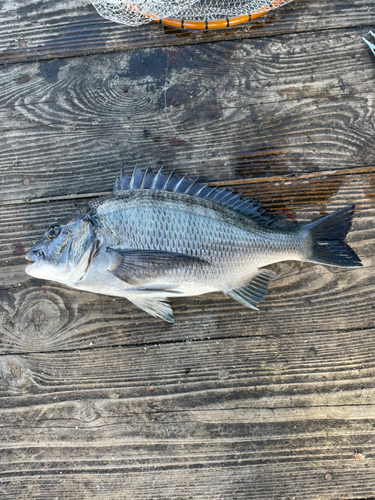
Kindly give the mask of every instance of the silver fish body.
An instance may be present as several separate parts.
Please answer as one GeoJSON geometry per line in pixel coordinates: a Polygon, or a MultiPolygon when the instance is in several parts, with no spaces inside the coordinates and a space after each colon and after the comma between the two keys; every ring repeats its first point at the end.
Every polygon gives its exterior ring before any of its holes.
{"type": "Polygon", "coordinates": [[[274,276],[273,272],[262,267],[272,263],[287,260],[301,260],[345,267],[356,267],[361,265],[357,255],[342,241],[351,225],[354,206],[350,206],[296,230],[278,231],[269,227],[270,221],[261,211],[257,204],[225,190],[216,190],[175,177],[147,171],[143,174],[136,167],[132,177],[121,177],[116,182],[114,193],[91,202],[87,211],[49,229],[43,238],[25,256],[34,263],[26,267],[26,273],[39,278],[51,279],[81,290],[127,298],[139,307],[157,317],[173,323],[173,315],[167,297],[189,296],[221,291],[244,305],[256,309],[256,302],[265,298],[269,282],[274,276]]]}

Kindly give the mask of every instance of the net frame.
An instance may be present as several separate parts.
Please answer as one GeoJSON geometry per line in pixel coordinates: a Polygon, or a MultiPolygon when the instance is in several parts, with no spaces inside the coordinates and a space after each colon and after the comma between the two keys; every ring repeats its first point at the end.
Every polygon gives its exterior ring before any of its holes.
{"type": "Polygon", "coordinates": [[[187,19],[183,17],[184,10],[189,11],[189,7],[197,1],[195,0],[153,0],[152,4],[159,3],[160,8],[158,13],[148,8],[149,0],[90,0],[100,15],[115,22],[136,26],[154,21],[160,22],[161,24],[172,27],[193,30],[205,30],[225,28],[243,24],[254,20],[281,6],[291,2],[293,0],[265,0],[261,6],[240,15],[223,17],[214,19],[187,19]],[[121,5],[121,9],[128,10],[130,19],[123,21],[121,16],[111,12],[111,5],[114,12],[121,5]],[[170,17],[167,13],[172,11],[175,17],[170,17]],[[170,3],[174,4],[174,8],[170,7],[170,3]],[[162,7],[169,4],[169,8],[162,7]],[[103,5],[106,5],[107,9],[103,9],[103,5]],[[135,20],[131,20],[132,15],[135,20]]]}

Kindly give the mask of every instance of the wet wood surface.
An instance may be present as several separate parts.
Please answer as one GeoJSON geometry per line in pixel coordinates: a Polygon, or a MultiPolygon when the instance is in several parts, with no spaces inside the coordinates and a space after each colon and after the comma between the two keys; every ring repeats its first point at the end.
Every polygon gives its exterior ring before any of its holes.
{"type": "Polygon", "coordinates": [[[375,5],[365,0],[357,0],[347,3],[343,0],[328,1],[324,0],[296,0],[250,24],[229,29],[190,32],[162,26],[158,22],[135,28],[117,24],[102,18],[98,15],[89,0],[78,0],[71,2],[60,0],[40,0],[20,1],[4,0],[1,5],[0,18],[0,63],[4,63],[69,57],[73,56],[159,46],[186,45],[215,41],[259,37],[289,33],[317,32],[330,29],[359,27],[365,29],[371,26],[375,13],[375,5]]]}
{"type": "Polygon", "coordinates": [[[129,29],[100,18],[88,1],[64,2],[56,1],[2,2],[0,13],[0,307],[0,499],[272,500],[358,499],[375,498],[374,378],[375,326],[374,286],[375,262],[375,126],[374,111],[375,58],[360,38],[373,28],[374,5],[368,2],[295,1],[249,26],[209,33],[172,30],[156,24],[129,29]],[[347,240],[363,261],[363,268],[349,270],[288,261],[271,266],[278,274],[256,313],[219,294],[173,300],[174,326],[153,318],[123,299],[80,292],[57,283],[31,278],[24,273],[24,254],[51,223],[75,211],[99,193],[110,191],[121,164],[128,174],[137,162],[142,169],[149,164],[227,187],[259,200],[278,217],[278,227],[295,227],[351,203],[356,203],[355,219],[347,240]]]}

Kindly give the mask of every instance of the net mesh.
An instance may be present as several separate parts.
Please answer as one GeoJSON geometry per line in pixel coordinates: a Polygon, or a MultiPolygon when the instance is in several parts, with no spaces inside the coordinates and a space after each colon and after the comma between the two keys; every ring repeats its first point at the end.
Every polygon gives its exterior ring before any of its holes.
{"type": "Polygon", "coordinates": [[[241,16],[249,15],[256,13],[256,17],[266,13],[273,9],[290,2],[292,0],[278,0],[274,1],[258,0],[91,0],[93,5],[101,16],[110,20],[132,26],[136,26],[147,23],[153,20],[160,20],[166,18],[191,20],[194,21],[205,21],[237,18],[241,16]]]}

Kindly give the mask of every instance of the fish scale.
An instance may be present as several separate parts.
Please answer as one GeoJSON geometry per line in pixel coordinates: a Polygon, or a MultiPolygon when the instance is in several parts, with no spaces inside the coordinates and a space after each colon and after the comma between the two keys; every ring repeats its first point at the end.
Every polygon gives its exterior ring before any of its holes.
{"type": "Polygon", "coordinates": [[[74,215],[68,220],[49,229],[44,236],[25,256],[34,263],[27,266],[26,272],[35,277],[54,280],[78,289],[126,298],[150,314],[170,322],[174,322],[172,310],[168,302],[168,297],[199,295],[220,290],[246,307],[257,309],[257,302],[265,298],[269,284],[276,273],[262,267],[272,263],[287,260],[315,262],[342,267],[359,267],[361,263],[354,251],[343,241],[350,227],[354,212],[354,204],[302,227],[288,231],[280,231],[272,228],[272,220],[254,200],[247,200],[225,189],[213,188],[170,175],[165,175],[160,171],[156,174],[149,169],[143,173],[136,167],[131,177],[120,175],[115,184],[114,193],[90,202],[87,212],[74,215]]]}
{"type": "MultiPolygon", "coordinates": [[[[123,216],[119,217],[121,200],[113,200],[113,207],[106,205],[105,210],[99,209],[104,225],[102,229],[103,236],[110,232],[120,234],[123,241],[131,241],[134,248],[157,248],[162,249],[155,239],[160,236],[168,242],[167,250],[173,252],[196,252],[206,245],[211,253],[216,244],[221,246],[221,253],[227,248],[228,256],[233,256],[233,252],[246,246],[250,236],[247,230],[246,223],[236,220],[237,227],[233,225],[233,220],[227,221],[228,217],[217,220],[213,219],[217,214],[208,217],[207,208],[198,204],[194,207],[186,195],[188,202],[184,206],[184,200],[181,195],[172,200],[161,200],[161,205],[156,204],[161,195],[157,192],[149,191],[144,193],[148,199],[144,200],[136,206],[129,206],[122,212],[123,216]],[[195,246],[198,241],[201,247],[195,246]],[[147,219],[147,225],[143,221],[147,219]],[[191,212],[195,208],[195,213],[191,212]]],[[[167,192],[169,198],[173,198],[173,194],[167,192]]]]}

